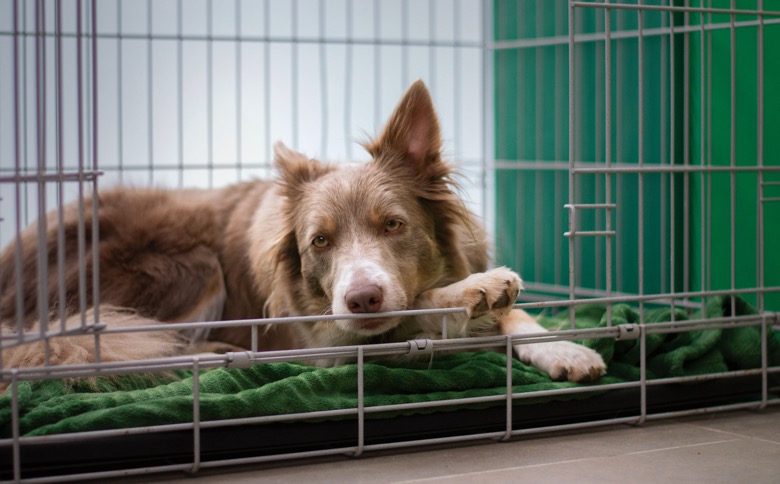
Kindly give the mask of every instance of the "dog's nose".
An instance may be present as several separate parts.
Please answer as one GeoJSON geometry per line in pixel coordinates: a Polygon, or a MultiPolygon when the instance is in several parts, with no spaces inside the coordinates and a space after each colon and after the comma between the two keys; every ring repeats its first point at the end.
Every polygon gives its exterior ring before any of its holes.
{"type": "Polygon", "coordinates": [[[353,313],[374,313],[379,311],[383,301],[381,289],[375,285],[365,285],[347,292],[345,298],[348,309],[353,313]]]}

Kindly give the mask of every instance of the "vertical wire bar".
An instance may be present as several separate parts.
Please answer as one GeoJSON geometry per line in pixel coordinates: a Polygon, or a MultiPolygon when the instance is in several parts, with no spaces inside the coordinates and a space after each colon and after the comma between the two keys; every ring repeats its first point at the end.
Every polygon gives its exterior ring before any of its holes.
{"type": "MultiPolygon", "coordinates": [[[[559,86],[563,86],[564,82],[558,83],[559,75],[565,68],[565,55],[564,46],[558,44],[556,48],[556,62],[555,79],[556,91],[554,112],[556,113],[555,146],[555,161],[563,159],[563,142],[561,133],[563,129],[558,129],[560,122],[558,117],[563,110],[562,91],[559,86]]],[[[562,284],[561,278],[563,251],[560,237],[554,237],[553,268],[554,272],[553,283],[557,286],[562,284]]],[[[561,171],[554,170],[554,189],[553,202],[555,207],[563,197],[563,177],[561,171]]],[[[556,32],[556,36],[562,35],[566,20],[561,9],[565,7],[562,2],[555,2],[556,32]]],[[[554,210],[554,234],[559,234],[563,232],[562,210],[554,210]]]]}
{"type": "MultiPolygon", "coordinates": [[[[684,38],[683,43],[683,164],[687,166],[691,163],[689,159],[690,153],[690,54],[689,50],[690,36],[688,30],[683,33],[684,38]]],[[[683,292],[691,291],[690,282],[690,263],[689,259],[690,249],[690,177],[686,170],[683,174],[683,292]]],[[[684,12],[684,25],[689,27],[689,12],[684,12]]],[[[689,5],[688,0],[684,4],[687,8],[689,5]]]]}
{"type": "Polygon", "coordinates": [[[355,451],[352,457],[358,457],[363,453],[365,433],[365,416],[364,397],[365,393],[364,382],[364,349],[362,345],[358,347],[357,376],[357,393],[358,417],[358,443],[355,451]]]}
{"type": "Polygon", "coordinates": [[[274,158],[273,151],[273,144],[271,138],[271,121],[270,117],[271,109],[271,65],[270,60],[271,54],[270,31],[270,14],[271,16],[270,0],[266,0],[264,4],[264,32],[265,36],[264,43],[264,53],[263,57],[264,69],[264,127],[266,146],[269,165],[272,164],[274,158]]]}
{"type": "Polygon", "coordinates": [[[257,352],[258,350],[258,325],[254,323],[251,327],[251,351],[253,352],[257,352]]]}
{"type": "MultiPolygon", "coordinates": [[[[123,70],[122,66],[123,60],[123,48],[121,14],[122,8],[120,2],[117,2],[117,13],[116,18],[117,40],[116,52],[117,60],[117,71],[116,73],[117,79],[117,144],[118,168],[120,185],[123,181],[124,177],[124,166],[123,162],[124,158],[123,149],[124,142],[123,121],[123,70]]],[[[181,8],[179,8],[178,13],[179,21],[181,18],[181,8]]],[[[179,86],[179,92],[181,92],[181,86],[179,86]]]]}
{"type": "MultiPolygon", "coordinates": [[[[612,116],[611,104],[612,98],[611,85],[612,81],[611,76],[611,32],[610,11],[607,7],[604,12],[604,30],[605,34],[604,53],[604,104],[605,108],[604,119],[605,167],[610,170],[612,162],[612,132],[611,128],[612,116]]],[[[612,263],[612,247],[616,239],[607,235],[605,239],[605,256],[606,262],[605,287],[607,298],[611,295],[613,280],[612,274],[613,270],[612,263]]],[[[607,172],[605,176],[605,204],[611,204],[612,180],[611,173],[607,172]]],[[[612,230],[612,219],[613,213],[611,209],[606,208],[605,230],[608,232],[612,230]]],[[[607,326],[612,327],[612,306],[609,302],[606,307],[607,326]]]]}
{"type": "MultiPolygon", "coordinates": [[[[409,79],[409,31],[408,27],[409,23],[409,9],[408,0],[401,0],[401,71],[402,89],[403,89],[410,84],[409,79]]],[[[457,5],[453,5],[453,14],[457,9],[457,5]]]]}
{"type": "MultiPolygon", "coordinates": [[[[667,95],[667,86],[666,82],[667,70],[666,48],[667,40],[665,36],[661,36],[659,40],[660,46],[660,118],[660,164],[664,165],[668,162],[667,153],[666,111],[667,95]]],[[[662,171],[660,174],[660,207],[661,217],[659,234],[660,236],[659,244],[660,250],[660,292],[665,294],[667,279],[667,217],[666,208],[667,198],[667,177],[662,171]]],[[[661,21],[661,29],[664,29],[667,17],[661,13],[660,17],[661,21]]]]}
{"type": "MultiPolygon", "coordinates": [[[[594,162],[597,163],[604,159],[604,154],[600,152],[601,144],[598,140],[603,140],[603,134],[600,130],[603,124],[603,115],[599,110],[599,105],[604,102],[600,98],[601,90],[598,86],[602,84],[601,76],[603,72],[602,56],[599,55],[599,42],[594,42],[594,59],[593,80],[594,90],[593,95],[595,99],[594,103],[593,116],[594,158],[594,162]]],[[[602,285],[601,270],[601,261],[606,258],[606,247],[609,243],[610,237],[604,237],[604,255],[602,258],[602,248],[600,239],[595,239],[594,244],[594,289],[604,289],[606,292],[606,281],[602,285]]],[[[594,192],[595,196],[594,203],[603,202],[598,197],[599,194],[606,190],[606,186],[602,187],[602,177],[596,174],[594,192]]],[[[599,16],[597,10],[594,20],[594,31],[598,32],[599,28],[599,16]]],[[[610,210],[605,209],[603,213],[605,219],[603,224],[606,228],[607,221],[606,220],[611,214],[610,210]]],[[[606,179],[609,175],[605,173],[604,178],[606,179]]],[[[598,220],[598,214],[594,217],[598,220]]],[[[606,263],[604,270],[606,274],[606,263]]]]}
{"type": "MultiPolygon", "coordinates": [[[[568,188],[569,204],[575,204],[575,176],[574,172],[575,162],[575,94],[575,7],[569,2],[568,20],[569,38],[568,44],[569,48],[569,71],[568,75],[569,91],[569,169],[568,178],[569,184],[568,188]]],[[[576,210],[572,209],[569,213],[569,231],[571,235],[569,239],[569,296],[571,302],[575,300],[575,252],[576,210]]],[[[569,305],[569,314],[570,326],[574,328],[576,317],[576,307],[573,303],[569,305]]]]}
{"type": "Polygon", "coordinates": [[[243,161],[242,136],[242,119],[243,115],[242,90],[242,40],[241,17],[241,0],[235,0],[235,27],[237,40],[235,44],[235,75],[236,103],[235,107],[236,111],[236,151],[237,173],[237,181],[241,181],[242,177],[243,161]]]}
{"type": "MultiPolygon", "coordinates": [[[[454,47],[453,70],[453,88],[454,92],[453,113],[453,124],[454,134],[452,142],[455,156],[462,156],[460,144],[461,135],[461,107],[462,103],[461,98],[461,58],[464,47],[454,47]]],[[[453,10],[454,36],[456,42],[461,39],[460,18],[460,11],[462,7],[462,3],[456,0],[453,10]]]]}
{"type": "Polygon", "coordinates": [[[640,324],[639,328],[640,334],[640,417],[637,422],[638,425],[642,425],[646,421],[647,413],[647,367],[646,328],[644,324],[640,324]]]}
{"type": "Polygon", "coordinates": [[[761,371],[762,386],[761,393],[761,404],[759,409],[763,410],[768,404],[768,345],[767,341],[768,337],[768,318],[765,313],[761,312],[762,317],[761,318],[761,371]]]}
{"type": "MultiPolygon", "coordinates": [[[[92,81],[92,168],[93,172],[92,187],[92,225],[91,229],[92,239],[92,247],[96,249],[99,245],[98,189],[99,179],[97,174],[99,166],[98,145],[99,141],[98,92],[98,53],[97,18],[97,0],[92,0],[91,7],[91,31],[92,63],[91,67],[92,81]]],[[[92,252],[92,286],[94,323],[97,324],[100,320],[100,251],[95,249],[92,252]]],[[[96,331],[94,335],[95,341],[95,362],[99,363],[101,359],[100,331],[96,331]]]]}
{"type": "Polygon", "coordinates": [[[148,172],[149,180],[148,182],[151,187],[154,183],[154,103],[153,80],[153,55],[152,6],[151,0],[147,0],[147,15],[146,19],[147,25],[147,35],[148,33],[146,58],[147,62],[147,142],[148,172]]]}
{"type": "Polygon", "coordinates": [[[193,374],[192,378],[193,384],[193,464],[190,473],[197,473],[200,467],[201,459],[201,429],[200,394],[200,384],[199,380],[200,376],[199,358],[194,356],[193,363],[193,374]]]}
{"type": "MultiPolygon", "coordinates": [[[[621,76],[622,68],[622,62],[624,58],[624,41],[617,38],[615,62],[616,68],[615,91],[615,105],[618,119],[623,115],[623,100],[622,96],[623,76],[621,76]]],[[[625,287],[624,280],[624,260],[623,239],[621,231],[617,231],[614,237],[615,265],[615,286],[618,291],[623,291],[625,287]]],[[[622,123],[616,121],[614,141],[616,158],[623,156],[623,131],[624,127],[622,123]]],[[[626,175],[616,174],[616,200],[621,201],[625,199],[622,179],[626,179],[626,175]]],[[[624,13],[618,9],[616,13],[616,30],[619,34],[624,28],[624,13]]],[[[615,216],[615,226],[624,226],[627,224],[621,224],[621,218],[625,220],[621,210],[615,216]]],[[[606,4],[610,0],[605,0],[606,4]]]]}
{"type": "Polygon", "coordinates": [[[447,339],[448,337],[448,316],[449,315],[445,314],[442,317],[442,322],[441,331],[442,335],[441,338],[443,339],[447,339]]]}
{"type": "Polygon", "coordinates": [[[184,127],[183,118],[183,43],[183,9],[182,0],[177,0],[177,75],[177,133],[178,177],[178,187],[182,188],[184,184],[184,135],[183,131],[184,127]]]}
{"type": "MultiPolygon", "coordinates": [[[[482,41],[482,148],[483,218],[488,239],[495,247],[495,212],[496,208],[495,193],[495,165],[494,94],[493,5],[491,0],[484,0],[481,11],[482,41]]],[[[432,47],[430,56],[431,66],[431,83],[435,81],[436,49],[432,47]]],[[[430,10],[431,20],[431,42],[435,41],[434,2],[430,2],[430,10]]]]}
{"type": "MultiPolygon", "coordinates": [[[[352,77],[354,46],[354,34],[353,29],[354,19],[353,10],[354,12],[353,0],[347,0],[346,7],[346,35],[345,58],[344,108],[344,134],[352,133],[352,77]]],[[[347,159],[351,160],[353,156],[352,143],[349,138],[345,135],[345,150],[347,155],[347,159]]]]}
{"type": "MultiPolygon", "coordinates": [[[[544,99],[542,93],[544,81],[543,57],[540,52],[543,47],[534,48],[536,56],[535,75],[535,103],[534,108],[536,117],[534,125],[535,144],[534,161],[539,162],[543,157],[542,153],[544,122],[543,117],[546,112],[543,105],[544,99]]],[[[542,177],[546,175],[542,172],[533,172],[534,182],[534,199],[535,207],[533,224],[534,228],[534,250],[537,255],[534,259],[534,278],[540,279],[542,268],[543,257],[537,256],[543,254],[543,247],[542,232],[541,228],[544,224],[541,219],[544,215],[542,208],[543,204],[543,194],[542,177]]],[[[537,36],[543,30],[543,4],[539,3],[537,7],[535,27],[537,36]]],[[[455,139],[459,138],[456,131],[455,139]]]]}
{"type": "MultiPolygon", "coordinates": [[[[706,80],[703,84],[705,86],[707,99],[706,110],[707,115],[706,120],[707,133],[706,137],[707,149],[707,166],[712,166],[712,56],[712,30],[707,30],[707,46],[706,50],[707,56],[706,62],[707,70],[706,80]]],[[[707,291],[712,290],[712,219],[713,215],[712,202],[712,196],[713,174],[707,171],[707,222],[706,220],[707,234],[706,263],[706,273],[709,274],[707,291]]],[[[712,13],[707,13],[707,24],[712,25],[712,13]]],[[[708,7],[712,7],[712,0],[709,0],[708,7]]]]}
{"type": "MultiPolygon", "coordinates": [[[[735,27],[736,15],[731,12],[730,19],[730,45],[731,49],[730,62],[730,67],[731,71],[730,76],[730,110],[731,121],[730,132],[730,165],[731,169],[730,174],[730,276],[731,291],[735,291],[736,286],[736,174],[735,170],[736,166],[736,29],[735,27]]],[[[735,316],[735,293],[730,294],[731,302],[731,316],[735,316]]],[[[736,9],[736,1],[732,0],[731,5],[732,10],[736,9]]],[[[761,189],[759,185],[759,193],[761,189]]]]}
{"type": "MultiPolygon", "coordinates": [[[[700,165],[704,168],[706,164],[706,100],[705,96],[707,87],[705,83],[705,75],[706,69],[705,62],[706,58],[705,53],[705,47],[704,12],[699,12],[699,55],[700,59],[699,66],[701,85],[699,91],[699,104],[700,108],[699,113],[700,120],[699,147],[700,165]]],[[[709,288],[709,276],[706,270],[706,243],[707,219],[705,171],[703,169],[699,176],[700,184],[699,196],[700,211],[700,235],[699,239],[700,251],[699,257],[700,269],[700,289],[704,295],[701,299],[701,309],[703,317],[706,317],[706,303],[707,299],[706,292],[709,288]]]]}
{"type": "Polygon", "coordinates": [[[35,18],[36,34],[35,38],[36,120],[36,137],[37,173],[40,177],[37,183],[37,235],[40,242],[37,248],[37,266],[38,314],[40,334],[43,340],[45,365],[49,367],[51,352],[48,337],[45,336],[48,331],[48,249],[46,241],[47,226],[46,207],[46,182],[43,177],[47,171],[46,128],[46,69],[45,6],[44,0],[37,0],[35,8],[35,18]]]}
{"type": "MultiPolygon", "coordinates": [[[[22,205],[22,184],[17,182],[14,186],[15,190],[15,217],[16,229],[15,252],[15,268],[16,296],[15,301],[16,311],[16,327],[19,343],[24,341],[24,334],[25,316],[24,312],[23,265],[23,251],[22,232],[23,222],[21,209],[22,205]]],[[[14,172],[17,177],[21,175],[21,131],[22,126],[20,104],[19,86],[20,80],[19,59],[19,39],[22,38],[22,33],[19,29],[19,15],[18,1],[14,0],[13,7],[13,60],[14,78],[13,82],[14,96],[14,172]]]]}
{"type": "MultiPolygon", "coordinates": [[[[430,81],[432,89],[436,91],[437,75],[437,62],[436,49],[433,45],[435,43],[437,35],[436,20],[438,18],[437,14],[435,1],[429,1],[429,7],[428,11],[429,21],[429,40],[432,45],[430,51],[429,67],[430,71],[430,81]]],[[[486,38],[487,32],[492,33],[492,20],[487,24],[486,10],[492,11],[492,6],[489,6],[489,1],[483,1],[482,8],[482,12],[483,16],[482,23],[483,30],[482,34],[483,40],[483,48],[485,48],[486,42],[494,40],[491,38],[486,38]]]]}
{"type": "Polygon", "coordinates": [[[63,179],[64,169],[63,104],[62,83],[62,10],[60,2],[55,2],[55,34],[56,92],[56,124],[57,142],[56,151],[57,155],[58,185],[57,214],[58,223],[57,228],[57,257],[58,265],[57,269],[58,291],[58,315],[60,322],[61,332],[66,330],[66,303],[65,262],[64,205],[64,191],[65,187],[63,179]]]}
{"type": "MultiPolygon", "coordinates": [[[[758,245],[756,266],[758,270],[758,287],[763,289],[764,285],[764,204],[761,200],[764,183],[764,70],[764,14],[758,14],[758,45],[757,52],[758,58],[757,101],[758,121],[757,119],[758,130],[756,143],[758,144],[758,220],[756,224],[758,228],[758,245]]],[[[760,291],[757,295],[758,301],[758,314],[764,314],[765,306],[764,293],[760,291]]],[[[767,375],[765,370],[763,376],[763,389],[765,396],[767,391],[767,375]]],[[[764,12],[764,0],[758,0],[758,10],[764,12]]]]}
{"type": "MultiPolygon", "coordinates": [[[[583,287],[583,272],[582,268],[583,254],[583,243],[575,244],[575,262],[576,278],[575,285],[577,289],[583,287]]],[[[575,72],[575,78],[584,80],[585,64],[582,60],[584,55],[585,47],[582,43],[580,49],[575,51],[576,58],[575,65],[579,72],[575,72]]],[[[575,179],[575,198],[571,203],[583,202],[585,191],[577,189],[585,183],[586,177],[580,176],[575,179]]],[[[583,114],[585,112],[583,91],[584,89],[584,82],[580,82],[578,86],[579,93],[576,91],[575,97],[583,114]]],[[[584,116],[578,114],[575,118],[575,139],[582,135],[583,131],[582,127],[584,116]]],[[[575,160],[583,160],[583,143],[576,144],[576,151],[575,160]]],[[[585,17],[581,16],[576,19],[575,26],[575,33],[578,25],[582,32],[585,28],[585,17]]],[[[571,329],[574,329],[574,324],[572,319],[571,324],[571,329]]]]}
{"type": "Polygon", "coordinates": [[[292,40],[291,53],[291,101],[292,123],[292,142],[295,149],[299,149],[299,104],[298,100],[299,86],[298,72],[299,68],[298,35],[298,0],[292,0],[291,5],[291,36],[292,40]]]}
{"type": "MultiPolygon", "coordinates": [[[[638,19],[638,124],[638,164],[640,169],[638,173],[638,291],[640,296],[644,294],[644,215],[644,174],[641,169],[644,165],[644,65],[644,11],[640,9],[637,11],[638,19]]],[[[639,306],[640,324],[644,324],[644,302],[640,299],[639,306]]],[[[638,2],[641,6],[641,0],[638,2]]]]}
{"type": "Polygon", "coordinates": [[[502,441],[506,441],[510,439],[512,434],[513,412],[512,400],[513,390],[513,350],[511,342],[511,335],[506,335],[506,345],[505,349],[506,361],[506,419],[505,434],[501,439],[502,441]]]}
{"type": "Polygon", "coordinates": [[[213,25],[212,18],[213,4],[211,0],[207,0],[207,47],[206,51],[207,79],[207,147],[208,157],[207,161],[208,181],[208,187],[213,189],[214,174],[213,119],[213,79],[214,75],[213,68],[213,25]]]}
{"type": "Polygon", "coordinates": [[[319,34],[320,40],[319,45],[320,69],[321,83],[320,81],[321,111],[321,154],[322,158],[326,158],[328,153],[328,123],[329,119],[328,98],[328,86],[327,55],[327,48],[325,40],[326,34],[326,26],[325,5],[324,0],[320,0],[319,5],[319,34]]]}
{"type": "MultiPolygon", "coordinates": [[[[675,27],[674,13],[670,10],[669,14],[669,84],[670,88],[669,99],[670,104],[669,113],[669,164],[671,169],[675,164],[676,158],[676,92],[675,44],[675,27]]],[[[669,280],[671,297],[670,310],[671,321],[675,321],[676,317],[675,302],[676,257],[677,253],[676,244],[676,231],[677,211],[675,194],[676,190],[675,183],[676,176],[674,172],[669,172],[670,214],[670,252],[669,257],[670,261],[669,280]]],[[[673,0],[668,0],[670,6],[673,0]]]]}
{"type": "Polygon", "coordinates": [[[21,481],[21,460],[20,437],[20,419],[18,379],[18,370],[12,367],[11,372],[11,402],[12,426],[13,464],[13,474],[15,483],[21,481]]]}
{"type": "Polygon", "coordinates": [[[374,51],[374,105],[375,131],[381,126],[381,63],[382,57],[381,46],[381,42],[380,0],[374,0],[373,9],[373,16],[375,38],[374,51]]]}
{"type": "Polygon", "coordinates": [[[84,154],[84,92],[83,73],[82,16],[82,2],[78,0],[76,4],[77,28],[76,42],[77,52],[77,80],[76,84],[77,94],[78,171],[79,178],[78,191],[78,228],[77,232],[79,279],[79,311],[82,329],[86,327],[87,293],[86,270],[85,258],[86,254],[85,215],[84,170],[85,165],[84,154]]]}
{"type": "MultiPolygon", "coordinates": [[[[758,16],[757,59],[758,68],[757,77],[757,145],[758,181],[757,195],[758,199],[757,242],[757,288],[764,288],[764,252],[765,248],[764,241],[764,206],[761,200],[764,184],[764,57],[764,0],[758,0],[758,8],[761,13],[758,16]]],[[[762,407],[767,405],[768,397],[767,344],[767,317],[764,315],[762,329],[762,407]]],[[[765,315],[765,297],[763,292],[758,292],[757,297],[759,314],[765,315]]]]}

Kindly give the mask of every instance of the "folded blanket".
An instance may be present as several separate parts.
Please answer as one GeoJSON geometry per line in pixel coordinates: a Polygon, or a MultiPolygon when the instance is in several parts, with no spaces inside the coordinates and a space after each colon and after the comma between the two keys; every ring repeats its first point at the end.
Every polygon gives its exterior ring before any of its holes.
{"type": "MultiPolygon", "coordinates": [[[[97,380],[97,384],[69,383],[58,380],[19,383],[20,430],[22,435],[38,435],[187,422],[192,421],[192,372],[180,372],[178,381],[163,383],[151,377],[131,376],[97,380]]],[[[357,407],[357,367],[353,364],[330,368],[316,368],[294,363],[256,364],[248,369],[214,369],[202,372],[199,379],[201,420],[213,420],[350,408],[357,407]]],[[[506,362],[504,354],[483,351],[474,353],[436,355],[430,365],[428,361],[366,362],[364,372],[365,406],[370,406],[505,394],[506,362]]],[[[746,327],[673,334],[648,335],[646,343],[648,378],[693,375],[759,367],[761,354],[760,328],[746,327]]],[[[631,381],[639,378],[639,340],[598,339],[582,342],[601,353],[608,365],[608,372],[597,384],[631,381]]],[[[537,369],[514,360],[512,374],[513,392],[530,392],[581,386],[570,382],[556,382],[537,369]]],[[[577,308],[576,326],[582,328],[606,326],[606,308],[602,305],[588,305],[577,308]]],[[[639,315],[633,307],[614,304],[611,308],[613,325],[639,322],[639,315]]],[[[0,400],[0,436],[11,436],[11,403],[8,391],[0,400]]],[[[710,299],[706,316],[713,317],[731,314],[731,297],[710,299]]],[[[770,365],[780,365],[780,335],[772,333],[768,341],[770,365]]],[[[655,309],[645,311],[645,323],[670,321],[670,309],[655,309]]],[[[756,314],[756,310],[737,297],[734,311],[736,315],[756,314]]],[[[564,314],[554,318],[541,318],[541,323],[552,329],[561,328],[564,314]]],[[[543,400],[585,397],[581,395],[547,397],[543,400]]],[[[688,317],[679,309],[674,318],[681,321],[688,317]]]]}

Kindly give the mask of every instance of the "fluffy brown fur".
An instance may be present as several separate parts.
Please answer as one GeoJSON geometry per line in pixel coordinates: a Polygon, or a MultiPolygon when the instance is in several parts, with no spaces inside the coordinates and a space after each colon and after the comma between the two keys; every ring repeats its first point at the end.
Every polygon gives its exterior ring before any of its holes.
{"type": "MultiPolygon", "coordinates": [[[[373,160],[359,167],[337,167],[312,160],[280,144],[276,148],[277,182],[253,181],[215,190],[116,189],[86,200],[84,231],[90,234],[92,205],[97,204],[100,240],[96,248],[86,236],[86,275],[92,277],[92,251],[99,251],[101,304],[130,309],[141,319],[168,323],[304,315],[367,313],[377,316],[362,320],[345,320],[267,327],[258,343],[261,350],[366,343],[440,336],[439,321],[432,317],[385,318],[381,312],[419,308],[465,306],[468,311],[453,322],[459,334],[513,334],[543,330],[524,313],[510,308],[522,286],[519,276],[504,267],[488,271],[485,236],[456,193],[451,166],[442,159],[439,126],[429,93],[419,80],[408,89],[380,135],[365,145],[373,160]]],[[[0,257],[0,317],[8,326],[21,319],[28,328],[34,326],[38,307],[36,271],[38,243],[34,226],[21,233],[23,304],[17,310],[15,246],[8,247],[0,257]]],[[[49,216],[46,246],[49,267],[48,298],[50,308],[63,307],[67,315],[79,314],[78,209],[74,204],[64,208],[66,261],[65,300],[59,300],[56,213],[49,216]]],[[[518,356],[560,378],[587,380],[603,374],[604,365],[597,353],[573,343],[559,342],[542,345],[517,345],[518,356]]],[[[128,335],[127,345],[105,342],[103,360],[132,359],[182,351],[180,345],[153,332],[128,335]]],[[[91,337],[64,339],[53,352],[52,363],[91,362],[91,337]]],[[[229,328],[188,335],[194,341],[208,340],[244,348],[251,347],[249,328],[229,328]]],[[[5,366],[40,364],[40,345],[25,345],[6,352],[5,366]]],[[[104,311],[101,320],[113,325],[128,321],[124,312],[104,311]]],[[[92,293],[86,292],[87,305],[93,305],[92,293]]]]}

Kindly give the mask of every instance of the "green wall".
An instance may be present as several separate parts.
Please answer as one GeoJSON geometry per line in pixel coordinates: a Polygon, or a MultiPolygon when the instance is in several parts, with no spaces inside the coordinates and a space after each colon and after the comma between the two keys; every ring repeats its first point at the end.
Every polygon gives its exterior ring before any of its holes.
{"type": "MultiPolygon", "coordinates": [[[[516,268],[536,292],[547,292],[547,285],[569,286],[568,240],[562,236],[568,227],[568,146],[568,1],[496,0],[494,4],[495,63],[496,217],[496,262],[516,268]]],[[[730,289],[732,233],[735,255],[734,279],[736,288],[757,288],[757,207],[759,179],[755,170],[736,174],[735,229],[731,230],[731,173],[647,173],[642,176],[642,255],[640,259],[640,186],[638,174],[611,174],[610,200],[618,205],[611,215],[611,227],[618,232],[612,243],[612,291],[635,293],[640,292],[640,262],[644,271],[641,290],[645,293],[730,289]]],[[[728,166],[731,162],[731,30],[719,29],[704,33],[704,63],[700,56],[702,36],[699,30],[675,34],[673,45],[669,35],[654,35],[653,29],[668,27],[670,16],[657,11],[643,14],[644,42],[642,69],[642,153],[644,164],[702,164],[728,166]]],[[[640,71],[637,36],[619,37],[638,29],[637,11],[610,11],[611,40],[611,162],[637,165],[640,153],[640,71]]],[[[605,164],[605,46],[600,34],[590,40],[578,41],[575,50],[575,158],[586,163],[605,164]]],[[[741,27],[736,30],[736,166],[757,166],[757,27],[741,27]]],[[[772,80],[780,78],[780,25],[766,25],[764,45],[764,166],[780,166],[780,96],[772,80]]],[[[575,283],[582,288],[606,289],[606,237],[577,237],[575,283]]],[[[780,202],[764,202],[764,287],[780,286],[780,202]]],[[[574,180],[577,203],[604,203],[607,174],[577,174],[574,180]]],[[[604,32],[604,9],[577,8],[575,13],[578,36],[604,32]]],[[[578,211],[578,230],[601,230],[606,227],[606,209],[578,211]]],[[[700,25],[700,15],[675,13],[673,21],[676,28],[700,25]]],[[[729,15],[704,15],[705,25],[729,22],[729,15]]],[[[780,310],[780,293],[766,295],[767,307],[780,310]]],[[[780,197],[780,185],[764,188],[765,197],[780,197]]],[[[780,0],[765,0],[765,10],[780,10],[780,0]]],[[[729,8],[729,0],[714,0],[712,7],[729,8]]],[[[755,2],[739,1],[740,9],[756,8],[755,2]]],[[[767,173],[764,181],[780,181],[778,174],[767,173]]],[[[737,16],[736,22],[756,20],[749,16],[737,16]]],[[[661,5],[666,2],[646,0],[644,5],[661,5]]]]}

